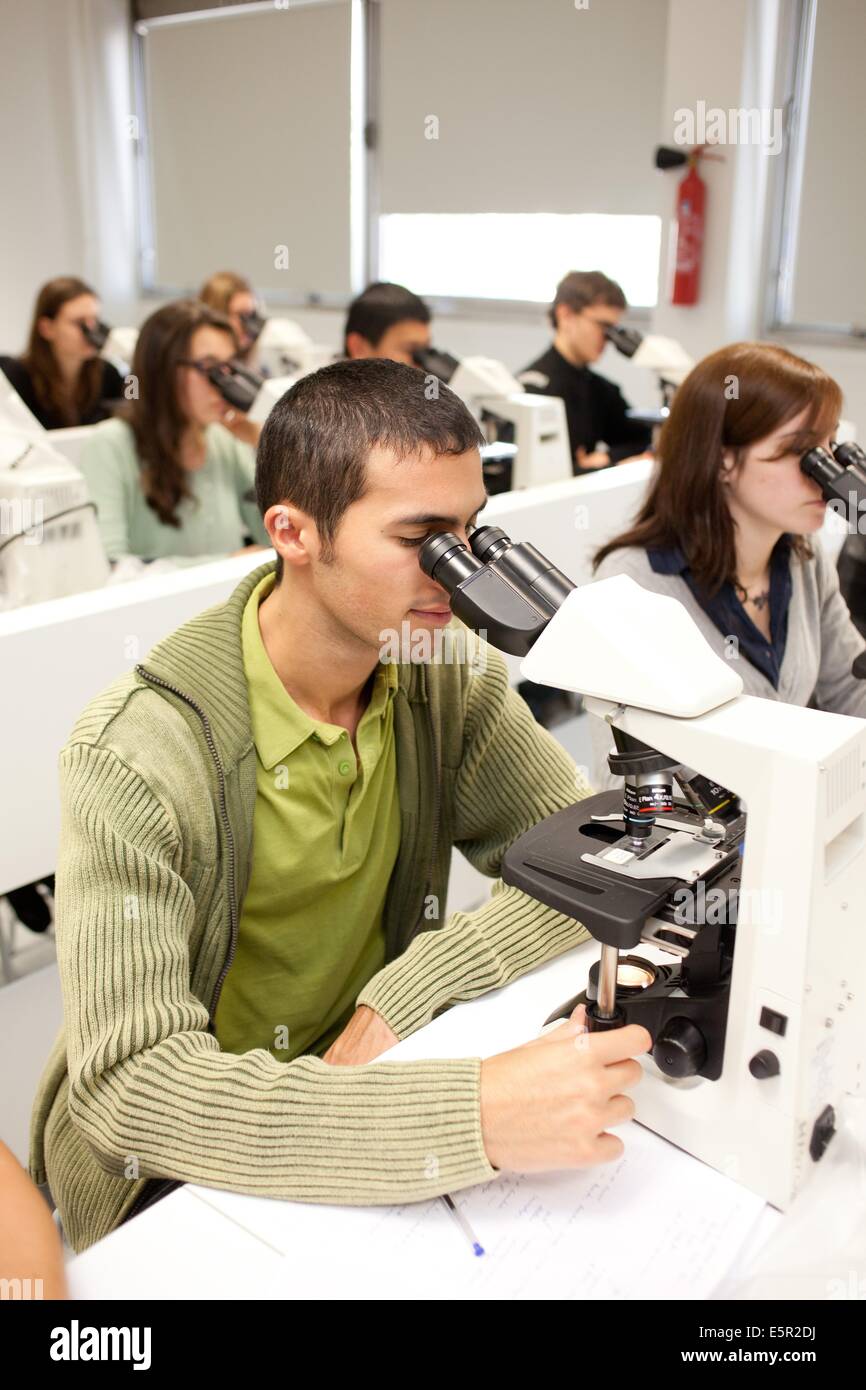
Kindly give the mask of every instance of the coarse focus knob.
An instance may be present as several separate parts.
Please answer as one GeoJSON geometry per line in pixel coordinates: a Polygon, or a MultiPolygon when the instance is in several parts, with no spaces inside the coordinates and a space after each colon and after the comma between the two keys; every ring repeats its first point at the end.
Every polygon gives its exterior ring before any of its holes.
{"type": "Polygon", "coordinates": [[[678,1016],[668,1021],[656,1039],[652,1055],[660,1070],[668,1076],[679,1078],[695,1075],[707,1061],[707,1048],[705,1039],[699,1028],[689,1018],[678,1016]]]}

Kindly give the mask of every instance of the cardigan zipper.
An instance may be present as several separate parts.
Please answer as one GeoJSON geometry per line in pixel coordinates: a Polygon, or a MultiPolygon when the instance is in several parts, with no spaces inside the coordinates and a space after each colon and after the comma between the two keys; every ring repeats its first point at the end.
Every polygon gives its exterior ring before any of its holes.
{"type": "Polygon", "coordinates": [[[135,669],[138,674],[152,684],[171,692],[190,706],[195,712],[201,721],[206,742],[216,767],[219,789],[219,809],[228,847],[229,901],[231,936],[228,954],[217,981],[210,1011],[211,1022],[215,1020],[216,1008],[224,981],[235,955],[238,936],[238,915],[235,841],[227,809],[226,785],[224,771],[208,718],[199,705],[181,690],[149,672],[140,664],[135,669]]]}
{"type": "Polygon", "coordinates": [[[438,848],[441,792],[440,788],[437,743],[434,723],[428,698],[426,709],[430,738],[432,773],[432,782],[434,790],[434,823],[427,877],[421,915],[415,934],[423,929],[424,911],[428,890],[432,889],[438,848]]]}

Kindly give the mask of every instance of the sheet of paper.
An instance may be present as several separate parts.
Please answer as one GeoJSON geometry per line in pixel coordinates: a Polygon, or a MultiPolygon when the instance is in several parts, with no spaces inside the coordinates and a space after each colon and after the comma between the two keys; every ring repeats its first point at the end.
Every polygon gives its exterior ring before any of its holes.
{"type": "MultiPolygon", "coordinates": [[[[766,1209],[763,1200],[640,1125],[633,1123],[619,1128],[626,1150],[619,1161],[586,1171],[501,1176],[488,1184],[453,1195],[487,1254],[478,1258],[441,1200],[384,1208],[321,1207],[194,1188],[238,1224],[286,1254],[286,1281],[281,1296],[443,1298],[705,1298],[726,1277],[766,1209]]],[[[424,1057],[489,1056],[537,1035],[550,1012],[582,989],[599,947],[589,942],[527,974],[508,987],[451,1010],[386,1054],[393,1062],[424,1057]]]]}
{"type": "Polygon", "coordinates": [[[504,1174],[485,1185],[458,1193],[454,1199],[486,1253],[478,1258],[442,1201],[370,1209],[324,1207],[249,1199],[226,1193],[207,1193],[207,1199],[288,1258],[286,1296],[329,1297],[579,1299],[706,1298],[725,1277],[765,1208],[762,1200],[640,1126],[633,1123],[621,1130],[627,1149],[619,1161],[584,1171],[525,1176],[504,1174]]]}
{"type": "MultiPolygon", "coordinates": [[[[110,1296],[119,1283],[143,1296],[185,1297],[220,1296],[273,1298],[534,1299],[704,1299],[725,1279],[766,1215],[764,1201],[635,1122],[619,1128],[626,1148],[621,1160],[586,1171],[503,1176],[453,1197],[486,1252],[479,1258],[441,1199],[379,1208],[325,1206],[257,1198],[188,1185],[72,1263],[70,1276],[76,1296],[110,1296]],[[152,1288],[156,1269],[161,1270],[162,1294],[152,1288]]],[[[487,1056],[536,1036],[550,1011],[582,988],[598,947],[590,942],[500,990],[447,1013],[387,1054],[394,1061],[423,1057],[487,1056]]]]}

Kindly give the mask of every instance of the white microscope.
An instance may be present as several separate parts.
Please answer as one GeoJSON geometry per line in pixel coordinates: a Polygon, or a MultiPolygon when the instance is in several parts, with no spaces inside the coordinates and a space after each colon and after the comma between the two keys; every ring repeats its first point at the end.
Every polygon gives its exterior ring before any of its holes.
{"type": "Polygon", "coordinates": [[[500,442],[513,444],[516,449],[506,490],[530,487],[564,480],[573,477],[565,407],[562,399],[529,393],[500,361],[482,357],[468,357],[460,360],[434,347],[413,352],[415,363],[430,376],[444,383],[461,398],[479,422],[490,445],[500,442]]]}
{"type": "Polygon", "coordinates": [[[590,1032],[640,1022],[654,1041],[636,1097],[637,1120],[785,1210],[831,1143],[847,1098],[866,1092],[866,721],[746,696],[736,670],[712,651],[682,605],[620,576],[578,589],[531,545],[514,543],[496,527],[474,530],[469,549],[453,534],[432,535],[421,549],[421,567],[449,592],[453,613],[503,651],[525,656],[520,670],[530,680],[584,694],[589,711],[609,721],[615,746],[610,767],[625,778],[625,789],[589,797],[539,823],[511,846],[503,862],[502,879],[584,925],[602,947],[586,990],[550,1015],[565,1018],[579,1000],[586,1003],[590,1032]]]}
{"type": "Polygon", "coordinates": [[[101,587],[108,581],[109,567],[98,528],[94,506],[89,500],[86,482],[80,472],[49,445],[47,433],[32,438],[11,432],[0,432],[0,611],[101,587]]]}

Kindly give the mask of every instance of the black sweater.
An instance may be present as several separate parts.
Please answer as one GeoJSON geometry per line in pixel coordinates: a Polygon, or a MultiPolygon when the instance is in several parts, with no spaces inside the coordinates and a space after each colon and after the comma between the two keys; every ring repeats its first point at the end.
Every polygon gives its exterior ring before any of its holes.
{"type": "Polygon", "coordinates": [[[568,362],[552,345],[547,351],[521,373],[518,378],[527,390],[562,398],[564,402],[568,426],[573,469],[576,474],[587,472],[576,464],[576,450],[581,446],[590,454],[598,441],[608,444],[612,463],[642,452],[649,447],[651,436],[650,428],[626,418],[628,405],[616,384],[584,367],[577,367],[568,362]]]}
{"type": "MultiPolygon", "coordinates": [[[[54,410],[43,406],[36,395],[31,375],[21,359],[8,356],[0,356],[0,368],[24,403],[45,429],[49,430],[67,427],[70,422],[64,419],[54,410]]],[[[111,414],[110,403],[123,399],[124,380],[109,362],[102,362],[102,380],[100,393],[95,405],[74,423],[81,425],[90,425],[105,419],[111,414]]]]}

